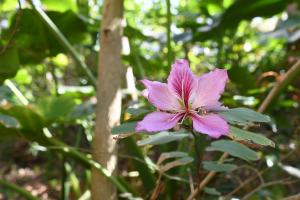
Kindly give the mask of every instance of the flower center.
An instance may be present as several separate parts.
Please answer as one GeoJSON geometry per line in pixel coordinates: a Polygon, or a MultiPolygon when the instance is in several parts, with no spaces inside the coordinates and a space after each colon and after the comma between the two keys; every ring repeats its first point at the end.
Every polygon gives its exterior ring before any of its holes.
{"type": "Polygon", "coordinates": [[[207,110],[203,107],[199,107],[194,110],[198,113],[196,114],[202,115],[206,115],[207,114],[207,110]]]}

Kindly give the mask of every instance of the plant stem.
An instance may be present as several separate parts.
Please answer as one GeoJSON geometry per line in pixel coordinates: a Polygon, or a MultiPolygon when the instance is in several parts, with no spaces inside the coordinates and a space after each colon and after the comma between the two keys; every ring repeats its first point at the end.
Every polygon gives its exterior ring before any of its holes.
{"type": "MultiPolygon", "coordinates": [[[[287,72],[279,82],[275,84],[275,85],[264,100],[263,102],[258,109],[258,112],[265,112],[270,105],[287,86],[291,83],[299,76],[300,72],[300,60],[298,60],[287,72]]],[[[187,199],[187,200],[191,200],[195,198],[202,190],[214,177],[217,173],[213,171],[212,171],[208,173],[208,174],[199,185],[196,190],[192,193],[191,193],[187,199]]],[[[224,152],[219,161],[219,162],[223,162],[228,156],[228,154],[224,152]]]]}
{"type": "Polygon", "coordinates": [[[151,196],[150,200],[156,200],[158,197],[161,190],[161,184],[162,172],[159,172],[159,174],[156,184],[156,186],[151,196]]]}
{"type": "Polygon", "coordinates": [[[96,87],[96,79],[88,67],[85,63],[80,57],[79,55],[72,46],[66,38],[54,23],[41,8],[36,2],[40,2],[38,1],[29,0],[29,2],[38,15],[38,16],[51,32],[63,48],[65,48],[66,51],[69,52],[72,57],[75,61],[82,69],[84,71],[88,78],[91,82],[94,87],[96,87]]]}
{"type": "Polygon", "coordinates": [[[1,179],[0,180],[0,185],[9,189],[17,193],[23,197],[24,199],[31,200],[38,200],[38,198],[34,196],[29,192],[23,188],[15,184],[5,180],[1,179]]]}
{"type": "Polygon", "coordinates": [[[280,94],[284,89],[300,75],[300,58],[287,72],[280,81],[276,83],[272,90],[271,90],[265,99],[262,103],[258,110],[258,112],[263,112],[267,110],[270,105],[280,94]]]}
{"type": "Polygon", "coordinates": [[[67,200],[68,198],[69,189],[68,184],[68,176],[66,166],[66,162],[67,164],[66,160],[65,155],[62,155],[61,162],[62,166],[61,167],[61,200],[67,200]]]}
{"type": "Polygon", "coordinates": [[[167,32],[167,54],[168,68],[171,67],[172,61],[172,55],[171,38],[171,19],[172,21],[171,16],[172,18],[171,13],[171,4],[170,0],[166,0],[167,14],[167,22],[166,26],[167,32]]]}
{"type": "Polygon", "coordinates": [[[295,181],[289,181],[289,178],[286,179],[278,180],[277,180],[266,183],[260,185],[250,192],[245,195],[245,196],[240,199],[242,200],[246,200],[248,199],[254,194],[260,190],[267,187],[274,185],[279,184],[283,185],[292,183],[293,182],[295,181]]]}
{"type": "Polygon", "coordinates": [[[191,130],[191,132],[194,138],[194,146],[197,159],[196,157],[195,161],[196,163],[196,167],[197,173],[198,181],[200,181],[200,170],[201,156],[200,152],[198,148],[198,140],[197,136],[193,130],[191,130]]]}

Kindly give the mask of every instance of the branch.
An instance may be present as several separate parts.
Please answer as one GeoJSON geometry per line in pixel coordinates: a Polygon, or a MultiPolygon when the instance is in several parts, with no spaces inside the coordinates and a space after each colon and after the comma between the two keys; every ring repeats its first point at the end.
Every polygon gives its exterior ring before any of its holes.
{"type": "Polygon", "coordinates": [[[300,193],[290,196],[286,197],[283,199],[281,200],[295,200],[300,199],[300,193]]]}
{"type": "MultiPolygon", "coordinates": [[[[258,112],[265,112],[270,105],[286,87],[298,77],[300,73],[300,60],[298,60],[287,72],[280,81],[276,83],[272,90],[269,93],[263,102],[258,109],[258,112]]],[[[211,170],[199,185],[196,190],[192,193],[190,195],[187,199],[187,200],[191,200],[195,198],[210,181],[217,173],[211,170]]],[[[221,157],[219,161],[219,162],[223,162],[228,156],[228,154],[224,153],[221,157]]]]}
{"type": "Polygon", "coordinates": [[[260,106],[258,110],[258,112],[263,112],[267,110],[270,105],[279,95],[284,89],[300,75],[300,58],[287,72],[280,81],[276,83],[272,90],[271,90],[265,99],[260,106]]]}

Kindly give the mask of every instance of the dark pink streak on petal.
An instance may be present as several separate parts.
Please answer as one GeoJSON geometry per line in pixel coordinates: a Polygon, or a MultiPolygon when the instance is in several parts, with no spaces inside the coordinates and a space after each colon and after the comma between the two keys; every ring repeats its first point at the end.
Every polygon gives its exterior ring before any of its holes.
{"type": "Polygon", "coordinates": [[[147,115],[146,115],[142,121],[138,122],[135,130],[138,132],[142,132],[144,131],[149,132],[164,131],[172,128],[176,126],[179,120],[182,118],[183,114],[181,113],[177,114],[173,114],[162,112],[153,112],[147,115]]]}
{"type": "Polygon", "coordinates": [[[201,116],[197,114],[193,113],[191,116],[193,121],[193,128],[197,131],[208,135],[213,138],[218,138],[223,135],[227,135],[229,132],[229,127],[226,121],[220,116],[216,114],[212,114],[212,113],[207,115],[201,116]]]}
{"type": "Polygon", "coordinates": [[[188,108],[189,100],[193,89],[195,88],[196,84],[196,80],[194,75],[191,70],[190,71],[189,65],[187,60],[176,60],[174,64],[172,65],[172,69],[168,78],[168,86],[170,89],[172,91],[180,98],[184,101],[184,104],[186,108],[188,108]]]}
{"type": "Polygon", "coordinates": [[[149,101],[151,103],[156,107],[161,110],[169,111],[173,111],[180,110],[181,108],[179,101],[176,96],[172,93],[170,91],[167,85],[168,84],[158,82],[156,81],[142,80],[141,82],[144,84],[147,89],[143,91],[143,94],[149,101]]]}
{"type": "Polygon", "coordinates": [[[199,77],[198,81],[198,85],[195,94],[193,94],[194,98],[193,100],[192,107],[194,109],[201,107],[203,107],[209,110],[214,110],[219,109],[221,105],[218,101],[221,95],[224,91],[228,78],[227,71],[222,69],[215,69],[215,70],[205,74],[199,77]]]}

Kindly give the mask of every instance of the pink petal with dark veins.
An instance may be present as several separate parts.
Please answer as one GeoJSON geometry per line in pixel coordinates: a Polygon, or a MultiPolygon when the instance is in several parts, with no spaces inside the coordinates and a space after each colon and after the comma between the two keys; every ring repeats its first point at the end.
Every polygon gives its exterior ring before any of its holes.
{"type": "Polygon", "coordinates": [[[149,132],[164,131],[172,128],[176,126],[179,120],[182,118],[183,114],[179,113],[180,114],[173,114],[162,112],[153,112],[147,115],[146,115],[142,121],[138,122],[135,130],[138,132],[142,132],[144,131],[149,132]]]}
{"type": "Polygon", "coordinates": [[[140,81],[144,84],[147,89],[143,91],[143,94],[149,101],[151,103],[160,110],[171,111],[181,110],[181,106],[178,99],[177,98],[174,94],[170,92],[169,87],[168,89],[167,84],[155,81],[144,80],[140,81]]]}
{"type": "Polygon", "coordinates": [[[229,132],[229,126],[225,120],[220,116],[216,114],[209,114],[201,116],[197,114],[192,114],[193,126],[193,128],[197,131],[201,133],[206,134],[213,138],[218,138],[223,135],[227,135],[229,132]]]}
{"type": "Polygon", "coordinates": [[[192,91],[197,85],[196,79],[189,67],[188,61],[186,60],[176,60],[174,64],[172,65],[172,69],[168,78],[168,86],[170,89],[172,91],[180,98],[182,99],[187,109],[192,91]]]}
{"type": "Polygon", "coordinates": [[[193,93],[194,98],[192,104],[192,108],[195,109],[201,107],[203,107],[209,110],[215,110],[221,107],[221,103],[218,102],[219,98],[220,100],[221,95],[224,91],[228,78],[227,71],[222,69],[215,69],[215,70],[208,73],[204,74],[198,78],[198,85],[194,95],[193,93]]]}

